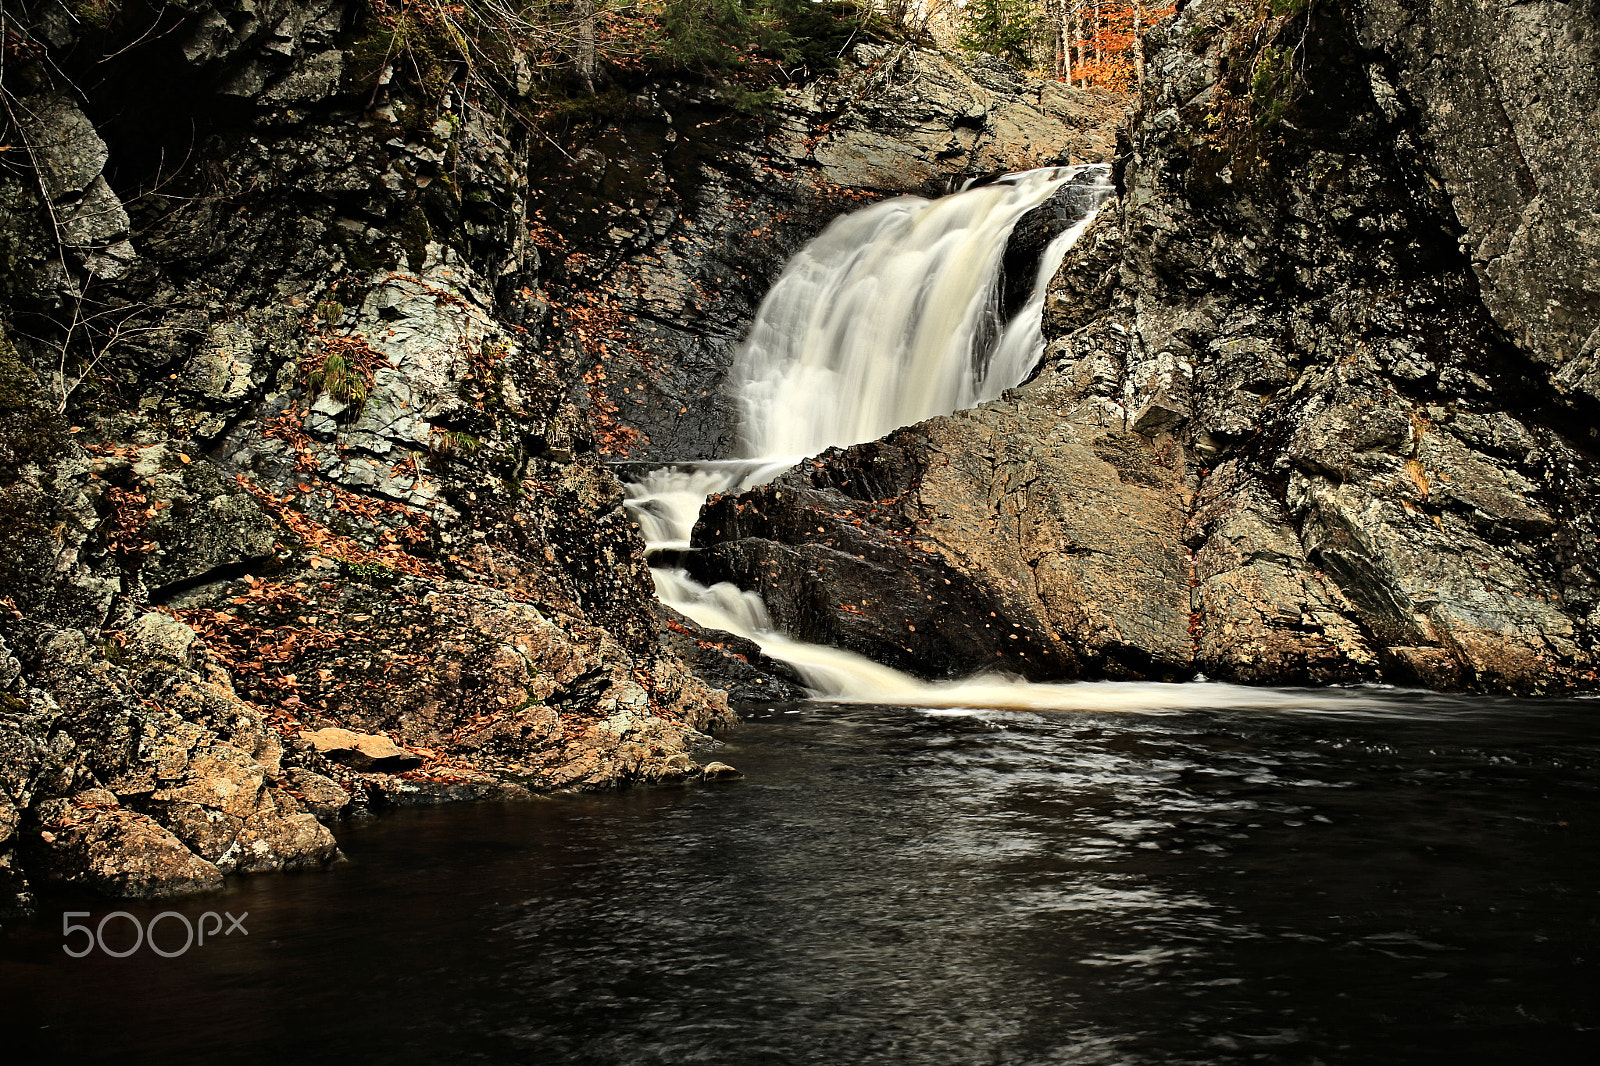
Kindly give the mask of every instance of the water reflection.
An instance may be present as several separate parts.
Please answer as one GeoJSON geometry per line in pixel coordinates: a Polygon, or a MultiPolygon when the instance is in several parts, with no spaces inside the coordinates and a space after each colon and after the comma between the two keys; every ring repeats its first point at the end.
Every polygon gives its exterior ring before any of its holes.
{"type": "Polygon", "coordinates": [[[898,707],[807,704],[760,708],[719,753],[749,777],[720,786],[401,814],[342,832],[352,862],[328,874],[243,879],[226,897],[171,908],[249,910],[251,934],[173,959],[67,960],[60,952],[59,910],[0,943],[0,998],[21,1052],[79,1060],[305,1060],[628,1063],[1120,1063],[1572,1061],[1592,1038],[1597,870],[1593,833],[1600,760],[1583,704],[1523,705],[1366,692],[1342,708],[1292,711],[1209,709],[1148,714],[992,710],[960,715],[898,707]]]}

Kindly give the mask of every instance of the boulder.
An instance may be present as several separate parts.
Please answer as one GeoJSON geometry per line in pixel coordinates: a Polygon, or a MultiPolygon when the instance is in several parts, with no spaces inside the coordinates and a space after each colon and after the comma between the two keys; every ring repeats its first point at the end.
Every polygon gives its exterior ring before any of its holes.
{"type": "Polygon", "coordinates": [[[310,812],[325,823],[342,817],[351,805],[351,793],[335,781],[314,772],[300,768],[294,768],[287,773],[288,789],[298,796],[310,812]]]}
{"type": "Polygon", "coordinates": [[[126,898],[163,898],[219,890],[224,884],[220,868],[194,854],[181,840],[148,816],[121,807],[115,795],[104,789],[89,789],[72,797],[42,802],[36,810],[39,826],[32,841],[40,850],[39,864],[51,880],[92,890],[107,896],[126,898]]]}
{"type": "Polygon", "coordinates": [[[315,731],[303,731],[300,737],[310,743],[318,753],[333,761],[361,771],[400,772],[422,765],[422,758],[400,747],[385,736],[359,733],[336,727],[330,727],[315,731]]]}

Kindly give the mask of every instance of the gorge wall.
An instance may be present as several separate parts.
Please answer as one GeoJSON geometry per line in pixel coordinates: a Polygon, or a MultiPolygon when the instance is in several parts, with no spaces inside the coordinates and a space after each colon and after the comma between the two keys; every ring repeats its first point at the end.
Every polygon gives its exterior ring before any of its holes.
{"type": "Polygon", "coordinates": [[[1118,102],[982,65],[969,72],[899,41],[859,44],[835,80],[794,88],[772,112],[743,116],[704,85],[666,81],[622,88],[544,115],[535,100],[486,102],[456,73],[431,90],[376,50],[369,9],[354,0],[233,0],[111,4],[91,20],[75,6],[44,0],[8,8],[4,29],[6,142],[0,168],[0,910],[27,906],[34,887],[57,882],[115,895],[159,895],[215,888],[228,873],[320,865],[337,857],[332,820],[389,805],[693,779],[708,727],[731,720],[725,698],[687,668],[676,650],[734,660],[684,627],[663,630],[638,538],[606,460],[715,455],[727,437],[727,411],[710,402],[742,326],[786,255],[840,212],[887,192],[934,192],[1001,169],[1110,157],[1118,102]]]}
{"type": "Polygon", "coordinates": [[[1046,357],[1029,382],[998,401],[819,457],[758,490],[712,500],[696,532],[693,576],[758,589],[779,626],[930,678],[993,667],[1038,680],[1087,676],[1289,683],[1375,681],[1534,694],[1595,689],[1597,571],[1594,370],[1600,313],[1595,290],[1598,11],[1593,3],[1406,3],[1381,0],[1247,5],[1194,0],[1147,38],[1149,81],[1117,165],[1120,195],[1066,258],[1045,305],[1046,357]]]}

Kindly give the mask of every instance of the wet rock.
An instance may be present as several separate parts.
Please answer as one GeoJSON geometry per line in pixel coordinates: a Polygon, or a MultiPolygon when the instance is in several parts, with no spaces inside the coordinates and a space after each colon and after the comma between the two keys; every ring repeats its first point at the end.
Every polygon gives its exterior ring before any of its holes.
{"type": "Polygon", "coordinates": [[[662,607],[666,641],[677,656],[692,667],[696,675],[726,691],[731,703],[802,698],[807,694],[801,679],[790,666],[765,655],[755,643],[731,633],[703,628],[670,608],[662,607]]]}
{"type": "Polygon", "coordinates": [[[701,767],[700,773],[702,780],[712,781],[717,780],[731,780],[744,778],[744,774],[731,766],[718,761],[712,761],[701,767]]]}
{"type": "Polygon", "coordinates": [[[37,36],[59,51],[27,71],[40,130],[56,136],[44,200],[25,171],[0,172],[0,299],[7,323],[32,315],[30,329],[0,340],[0,793],[0,853],[26,898],[30,858],[18,845],[39,803],[99,787],[221,873],[316,865],[338,856],[319,821],[402,803],[530,797],[537,788],[608,788],[660,778],[730,716],[726,700],[664,647],[637,535],[621,509],[621,490],[596,453],[596,425],[571,390],[585,369],[553,339],[543,251],[528,238],[529,146],[486,112],[417,93],[404,76],[354,87],[343,50],[357,14],[344,0],[225,1],[175,8],[173,31],[135,48],[131,23],[89,29],[47,4],[37,36]],[[52,211],[121,195],[94,215],[138,230],[138,267],[114,276],[76,253],[62,258],[52,211]],[[362,771],[333,761],[299,736],[331,728],[391,738],[406,756],[362,771]],[[106,57],[87,78],[76,63],[89,52],[106,57]]]}
{"type": "Polygon", "coordinates": [[[466,772],[443,777],[372,775],[366,781],[365,807],[377,810],[470,802],[527,802],[539,797],[534,791],[496,775],[466,772]]]}
{"type": "Polygon", "coordinates": [[[1229,460],[1207,477],[1189,517],[1185,540],[1203,545],[1195,554],[1192,632],[1195,639],[1195,663],[1208,677],[1271,683],[1348,683],[1377,677],[1378,656],[1338,583],[1311,561],[1284,505],[1269,484],[1243,471],[1237,460],[1229,460]]]}
{"type": "Polygon", "coordinates": [[[755,491],[711,500],[694,535],[702,550],[691,571],[702,581],[725,580],[760,591],[776,623],[807,640],[841,646],[924,677],[957,677],[978,669],[998,669],[1036,680],[1089,675],[1158,678],[1180,676],[1189,669],[1187,561],[1179,541],[1187,500],[1169,457],[1134,435],[1061,419],[1050,386],[1038,385],[973,411],[920,423],[874,443],[829,453],[755,491]]]}
{"type": "Polygon", "coordinates": [[[678,754],[665,759],[657,773],[656,783],[664,785],[681,783],[698,775],[701,769],[687,754],[678,754]]]}

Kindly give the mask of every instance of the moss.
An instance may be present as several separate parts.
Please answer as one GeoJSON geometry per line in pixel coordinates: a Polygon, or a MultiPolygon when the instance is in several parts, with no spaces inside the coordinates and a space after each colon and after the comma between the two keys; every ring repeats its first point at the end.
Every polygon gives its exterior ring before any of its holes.
{"type": "Polygon", "coordinates": [[[315,308],[315,313],[318,319],[323,325],[332,327],[337,324],[343,316],[345,311],[344,305],[334,298],[330,297],[318,303],[315,308]]]}
{"type": "Polygon", "coordinates": [[[363,274],[382,274],[399,268],[401,255],[398,244],[388,241],[369,242],[341,227],[330,227],[328,232],[340,249],[345,259],[354,270],[363,274]]]}
{"type": "Polygon", "coordinates": [[[73,13],[85,22],[100,29],[108,29],[122,12],[121,0],[71,0],[69,5],[73,13]]]}
{"type": "Polygon", "coordinates": [[[1268,130],[1282,122],[1297,88],[1292,49],[1278,48],[1268,45],[1263,47],[1256,59],[1250,82],[1250,97],[1255,125],[1268,130]]]}
{"type": "Polygon", "coordinates": [[[391,587],[398,583],[403,576],[400,571],[378,562],[351,562],[347,561],[343,563],[345,576],[354,581],[370,586],[382,588],[391,587]]]}
{"type": "Polygon", "coordinates": [[[427,247],[434,235],[426,214],[420,206],[412,205],[401,217],[396,224],[392,234],[402,248],[409,268],[414,272],[420,273],[426,265],[427,247]]]}
{"type": "Polygon", "coordinates": [[[566,129],[607,126],[624,122],[643,116],[639,106],[632,102],[626,92],[621,87],[612,87],[599,92],[552,99],[547,104],[540,117],[546,127],[566,129]]]}
{"type": "Polygon", "coordinates": [[[484,448],[484,441],[480,438],[468,433],[436,427],[431,430],[429,442],[429,454],[434,460],[441,462],[453,457],[476,454],[484,448]]]}
{"type": "Polygon", "coordinates": [[[1230,16],[1230,25],[1218,47],[1224,72],[1211,108],[1204,117],[1205,133],[1197,144],[1197,157],[1213,175],[1232,165],[1235,179],[1253,180],[1266,177],[1276,149],[1286,143],[1285,121],[1295,115],[1306,87],[1303,74],[1304,46],[1316,8],[1316,0],[1258,0],[1230,16]]]}
{"type": "Polygon", "coordinates": [[[321,367],[311,372],[308,378],[309,389],[313,398],[325,394],[359,412],[368,394],[366,382],[357,369],[350,365],[346,359],[337,354],[330,354],[321,367]]]}
{"type": "Polygon", "coordinates": [[[45,463],[66,453],[70,447],[65,424],[49,402],[45,389],[35,372],[21,361],[13,344],[0,332],[0,484],[14,482],[19,475],[21,466],[28,463],[45,463]]]}

